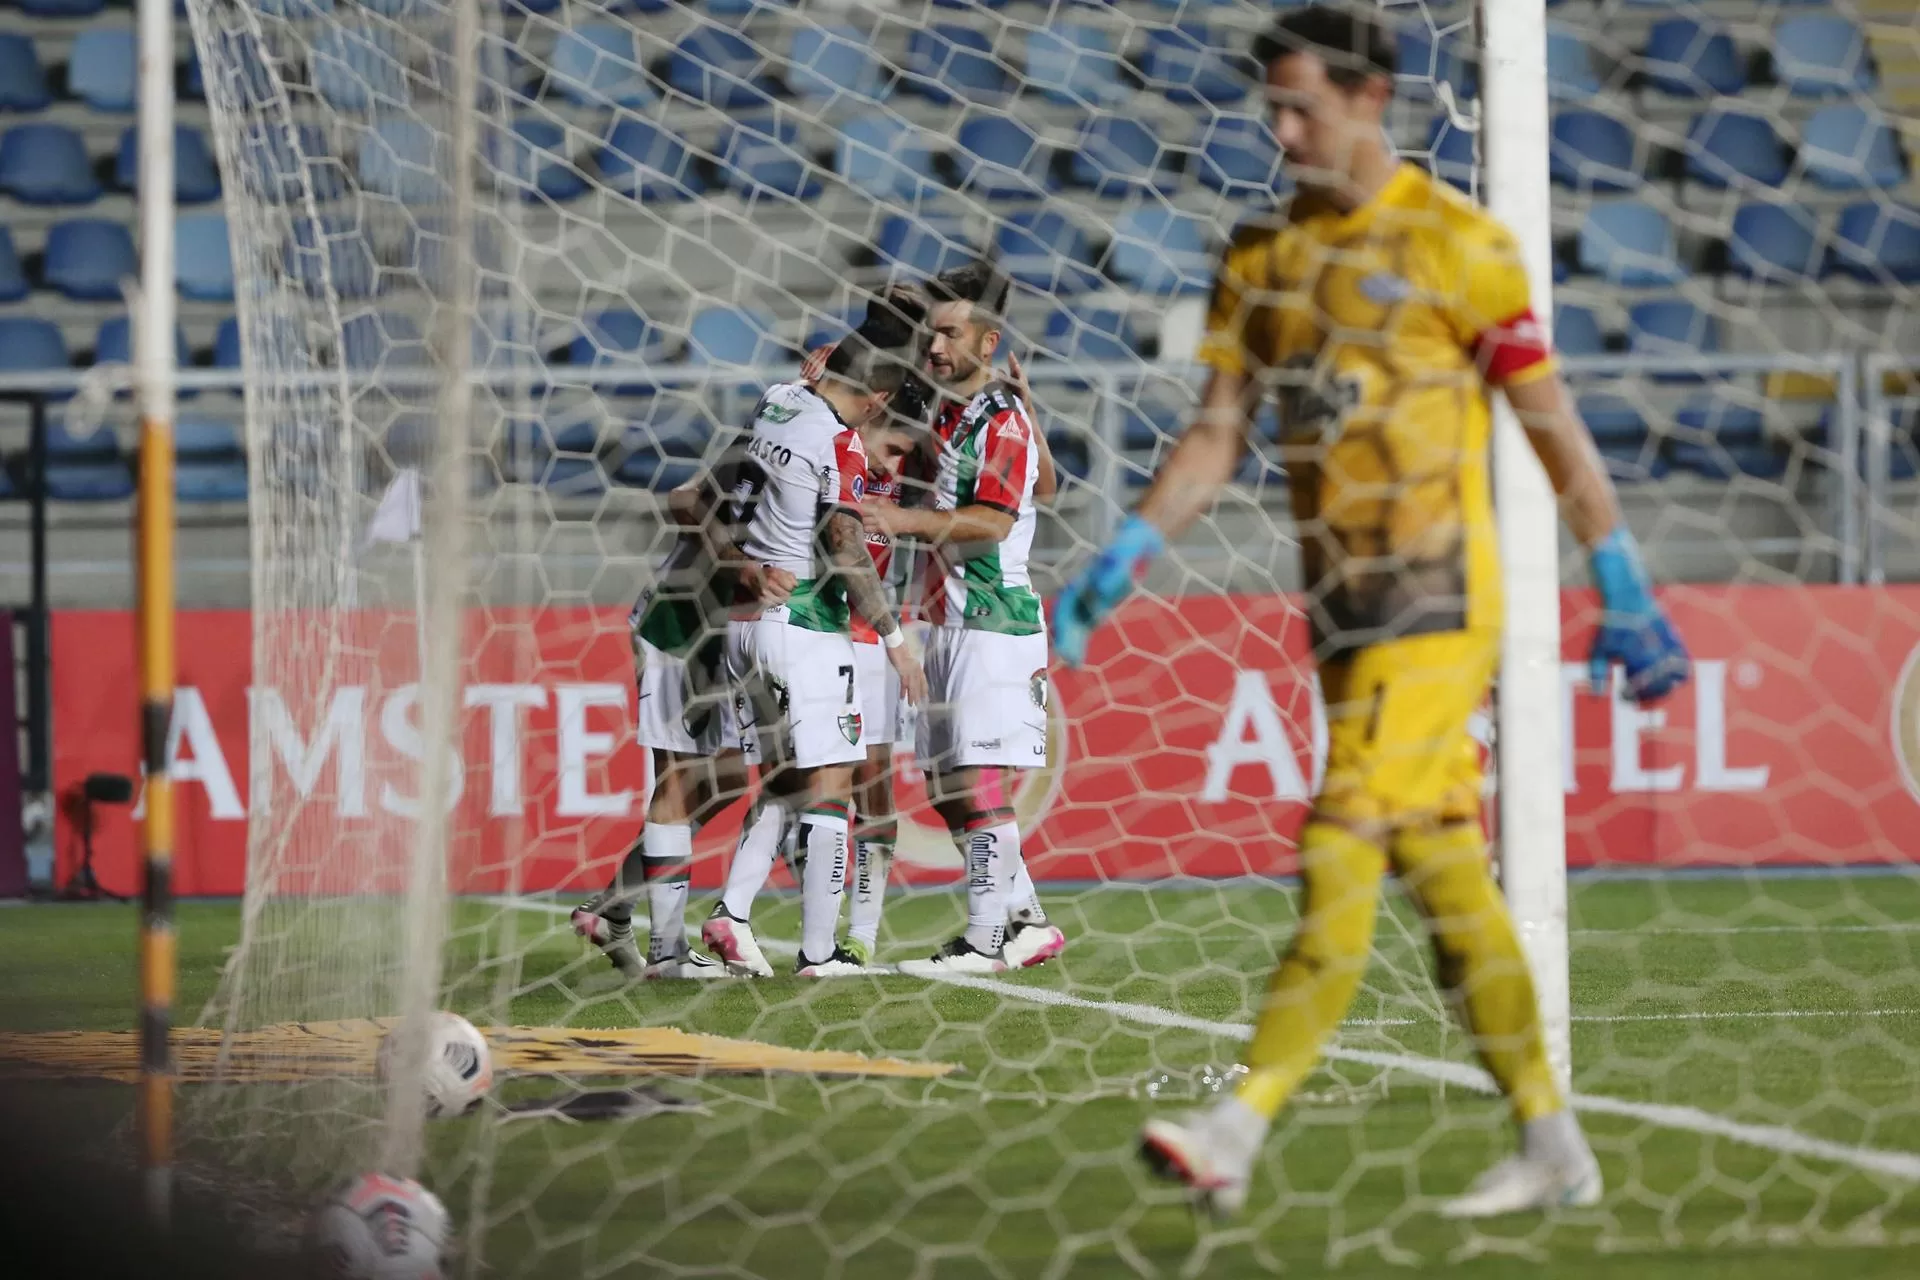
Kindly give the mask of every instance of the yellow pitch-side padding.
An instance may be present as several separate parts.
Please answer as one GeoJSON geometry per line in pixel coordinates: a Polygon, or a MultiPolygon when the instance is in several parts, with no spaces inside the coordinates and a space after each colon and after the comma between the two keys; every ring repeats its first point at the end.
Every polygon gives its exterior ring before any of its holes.
{"type": "MultiPolygon", "coordinates": [[[[485,1029],[497,1074],[530,1076],[592,1076],[792,1073],[812,1075],[940,1078],[958,1069],[954,1064],[867,1057],[853,1052],[803,1050],[664,1028],[577,1029],[518,1027],[485,1029]]],[[[172,1033],[177,1079],[184,1083],[227,1081],[295,1083],[312,1079],[374,1075],[377,1047],[393,1019],[366,1019],[277,1025],[236,1034],[227,1044],[225,1068],[220,1065],[222,1035],[215,1029],[183,1028],[172,1033]]],[[[0,1076],[49,1078],[96,1078],[124,1082],[139,1080],[137,1032],[74,1031],[0,1034],[0,1076]]]]}

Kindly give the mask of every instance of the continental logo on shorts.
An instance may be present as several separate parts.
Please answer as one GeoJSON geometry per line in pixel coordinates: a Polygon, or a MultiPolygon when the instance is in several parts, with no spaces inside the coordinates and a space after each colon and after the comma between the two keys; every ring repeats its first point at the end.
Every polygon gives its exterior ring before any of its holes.
{"type": "Polygon", "coordinates": [[[850,712],[841,715],[838,719],[838,726],[846,740],[852,745],[856,745],[860,742],[862,730],[862,715],[857,712],[850,712]]]}
{"type": "Polygon", "coordinates": [[[1891,706],[1890,734],[1895,757],[1905,784],[1911,794],[1920,801],[1920,645],[1916,645],[1906,658],[1895,686],[1891,706]]]}
{"type": "Polygon", "coordinates": [[[1036,669],[1030,676],[1029,685],[1030,697],[1034,704],[1044,712],[1048,706],[1048,680],[1046,668],[1036,669]]]}

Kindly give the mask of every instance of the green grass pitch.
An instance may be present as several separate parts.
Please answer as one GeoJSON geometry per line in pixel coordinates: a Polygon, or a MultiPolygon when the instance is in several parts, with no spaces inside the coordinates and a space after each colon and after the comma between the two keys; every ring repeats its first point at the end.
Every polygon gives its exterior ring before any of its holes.
{"type": "MultiPolygon", "coordinates": [[[[448,969],[455,1005],[493,1022],[504,992],[513,1023],[558,1026],[668,1025],[783,1044],[956,1061],[966,1074],[947,1082],[767,1078],[681,1085],[708,1113],[596,1124],[465,1119],[435,1125],[429,1177],[497,1275],[961,1278],[1418,1274],[1771,1280],[1915,1275],[1920,1237],[1920,882],[1897,875],[1590,881],[1574,886],[1572,964],[1576,1085],[1610,1188],[1600,1210],[1470,1227],[1441,1222],[1419,1203],[1457,1190],[1511,1141],[1499,1104],[1456,1078],[1472,1056],[1431,985],[1418,926],[1402,903],[1383,915],[1376,964],[1328,1063],[1274,1133],[1244,1223],[1199,1224],[1177,1191],[1148,1182],[1134,1166],[1131,1137],[1144,1114],[1203,1089],[1201,1068],[1231,1065],[1294,913],[1287,890],[1251,884],[1060,893],[1047,903],[1073,940],[1062,960],[985,987],[932,986],[908,979],[619,986],[547,903],[517,909],[463,902],[448,969]],[[509,929],[515,961],[490,963],[509,929]]],[[[61,906],[0,911],[0,1029],[131,1027],[134,923],[130,908],[61,906]]],[[[238,924],[235,904],[181,905],[181,1015],[190,1019],[208,997],[238,924]]],[[[957,921],[956,894],[898,895],[882,940],[883,959],[927,950],[957,921]]],[[[96,1128],[123,1114],[125,1088],[38,1085],[96,1128]]],[[[796,905],[778,899],[755,918],[764,939],[797,935],[796,905]]]]}

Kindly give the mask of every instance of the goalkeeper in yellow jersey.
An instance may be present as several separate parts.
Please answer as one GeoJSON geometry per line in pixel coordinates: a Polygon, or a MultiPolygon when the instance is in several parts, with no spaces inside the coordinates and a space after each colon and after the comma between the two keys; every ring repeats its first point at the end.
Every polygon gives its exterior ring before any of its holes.
{"type": "Polygon", "coordinates": [[[1275,396],[1304,569],[1305,601],[1330,725],[1324,782],[1300,838],[1302,921],[1257,1017],[1243,1085],[1211,1109],[1146,1124],[1141,1151],[1155,1170],[1193,1186],[1217,1212],[1240,1208],[1269,1122],[1309,1073],[1344,1014],[1367,966],[1383,874],[1392,867],[1421,911],[1437,953],[1439,978],[1455,996],[1482,1060],[1513,1108],[1521,1146],[1444,1209],[1459,1218],[1596,1202],[1601,1172],[1548,1064],[1531,976],[1490,870],[1480,819],[1481,764],[1467,725],[1488,691],[1499,647],[1500,581],[1489,482],[1490,389],[1506,394],[1560,496],[1568,525],[1587,549],[1606,612],[1591,659],[1599,680],[1617,663],[1634,700],[1654,701],[1686,679],[1688,655],[1658,606],[1611,489],[1531,310],[1525,274],[1511,233],[1469,201],[1393,155],[1382,131],[1395,73],[1393,37],[1368,16],[1318,5],[1291,12],[1257,42],[1277,135],[1300,189],[1286,212],[1237,233],[1218,267],[1200,359],[1211,371],[1199,410],[1136,513],[1054,604],[1055,649],[1069,664],[1083,661],[1089,637],[1164,544],[1208,509],[1237,466],[1248,423],[1264,398],[1275,396]]]}

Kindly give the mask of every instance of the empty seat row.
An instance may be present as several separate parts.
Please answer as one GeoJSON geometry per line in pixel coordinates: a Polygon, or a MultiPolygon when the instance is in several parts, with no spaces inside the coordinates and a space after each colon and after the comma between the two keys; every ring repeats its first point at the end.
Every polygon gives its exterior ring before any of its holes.
{"type": "MultiPolygon", "coordinates": [[[[1878,112],[1846,102],[1822,108],[1809,118],[1801,132],[1797,160],[1768,117],[1734,108],[1709,110],[1694,118],[1684,148],[1686,177],[1713,187],[1744,185],[1779,187],[1787,183],[1796,167],[1816,186],[1834,191],[1897,187],[1905,181],[1910,163],[1893,124],[1878,112]]],[[[1641,187],[1648,169],[1651,147],[1626,121],[1593,111],[1565,109],[1554,116],[1551,128],[1550,173],[1555,184],[1584,192],[1627,192],[1641,187]]],[[[1440,140],[1442,129],[1436,122],[1435,138],[1440,140]]]]}
{"type": "MultiPolygon", "coordinates": [[[[1839,274],[1879,285],[1920,282],[1920,208],[1890,202],[1860,202],[1843,209],[1828,233],[1815,213],[1800,205],[1750,202],[1736,212],[1726,244],[1728,268],[1740,276],[1773,281],[1813,280],[1839,274]]],[[[1692,272],[1679,256],[1673,227],[1663,212],[1636,199],[1598,202],[1589,211],[1575,245],[1574,261],[1578,271],[1599,276],[1614,284],[1636,287],[1676,284],[1692,272]]]]}
{"type": "MultiPolygon", "coordinates": [[[[55,223],[49,228],[40,263],[38,283],[77,301],[117,300],[122,295],[122,282],[138,276],[138,260],[128,224],[116,220],[80,218],[55,223]]],[[[232,301],[234,294],[234,275],[224,215],[200,214],[177,218],[175,236],[175,279],[180,295],[191,300],[232,301]]],[[[34,287],[8,229],[0,225],[0,302],[19,301],[34,287]]]]}
{"type": "MultiPolygon", "coordinates": [[[[90,203],[103,195],[102,177],[78,131],[59,124],[31,123],[17,125],[0,135],[0,192],[26,203],[41,205],[74,205],[90,203]]],[[[223,187],[208,137],[198,128],[179,124],[174,130],[173,167],[176,202],[197,205],[219,198],[223,187]]],[[[139,166],[137,128],[125,129],[106,175],[114,189],[130,193],[138,190],[139,166]]]]}
{"type": "MultiPolygon", "coordinates": [[[[1630,81],[1674,97],[1705,99],[1740,94],[1752,85],[1752,58],[1725,29],[1684,16],[1654,23],[1638,58],[1629,64],[1630,81]]],[[[1868,41],[1860,27],[1845,17],[1824,14],[1792,17],[1776,25],[1765,48],[1770,57],[1772,78],[1794,96],[1810,98],[1872,94],[1878,83],[1868,41]]],[[[1558,100],[1583,101],[1624,84],[1606,75],[1591,43],[1580,31],[1557,23],[1550,26],[1547,41],[1549,91],[1558,100]]]]}

